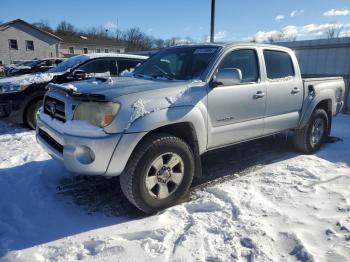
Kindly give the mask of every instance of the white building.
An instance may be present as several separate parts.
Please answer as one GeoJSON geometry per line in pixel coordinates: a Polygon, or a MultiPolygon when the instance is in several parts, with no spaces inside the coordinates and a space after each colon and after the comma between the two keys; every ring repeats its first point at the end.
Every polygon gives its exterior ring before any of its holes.
{"type": "Polygon", "coordinates": [[[36,58],[41,58],[58,57],[58,45],[61,40],[59,37],[48,32],[42,30],[20,19],[18,19],[6,23],[0,24],[0,64],[8,64],[20,60],[28,60],[36,58]]]}
{"type": "Polygon", "coordinates": [[[78,54],[95,53],[124,53],[126,48],[125,44],[121,42],[111,38],[101,38],[103,37],[96,38],[87,36],[75,35],[58,35],[62,40],[59,45],[59,57],[70,57],[78,54]]]}
{"type": "Polygon", "coordinates": [[[55,57],[69,57],[80,54],[89,53],[124,53],[126,48],[125,43],[116,40],[112,38],[96,37],[91,37],[76,35],[56,35],[38,28],[20,19],[18,19],[6,23],[0,24],[0,64],[9,64],[15,61],[55,57]]]}

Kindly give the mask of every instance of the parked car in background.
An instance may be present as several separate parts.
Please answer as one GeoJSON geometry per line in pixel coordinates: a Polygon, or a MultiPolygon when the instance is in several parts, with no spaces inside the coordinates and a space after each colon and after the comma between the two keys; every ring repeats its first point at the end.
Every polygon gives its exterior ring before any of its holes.
{"type": "Polygon", "coordinates": [[[294,142],[297,149],[304,153],[310,154],[319,149],[326,137],[330,134],[332,119],[342,109],[345,89],[344,79],[340,77],[328,77],[308,78],[301,75],[297,59],[293,51],[287,48],[272,45],[250,44],[215,44],[180,46],[159,51],[134,71],[132,77],[115,78],[111,81],[103,80],[94,82],[82,81],[64,85],[51,84],[44,100],[44,110],[38,114],[37,140],[50,155],[62,161],[67,169],[73,172],[87,175],[120,176],[121,189],[130,202],[143,211],[149,213],[155,212],[176,203],[189,189],[194,175],[201,175],[201,164],[200,155],[208,151],[234,144],[292,130],[294,134],[294,142]]]}
{"type": "Polygon", "coordinates": [[[5,66],[5,75],[8,76],[16,76],[26,74],[32,74],[36,73],[45,72],[55,67],[60,63],[66,59],[64,58],[49,58],[47,59],[39,59],[28,61],[21,62],[16,64],[8,65],[10,66],[5,66]]]}
{"type": "Polygon", "coordinates": [[[66,60],[57,66],[44,73],[35,74],[4,78],[0,79],[0,117],[18,123],[27,123],[30,127],[34,129],[36,125],[36,115],[39,109],[42,105],[42,101],[45,93],[47,84],[51,82],[60,84],[99,76],[118,76],[121,72],[130,70],[149,57],[121,54],[114,54],[110,53],[106,54],[101,53],[95,54],[89,54],[79,55],[66,60]]]}

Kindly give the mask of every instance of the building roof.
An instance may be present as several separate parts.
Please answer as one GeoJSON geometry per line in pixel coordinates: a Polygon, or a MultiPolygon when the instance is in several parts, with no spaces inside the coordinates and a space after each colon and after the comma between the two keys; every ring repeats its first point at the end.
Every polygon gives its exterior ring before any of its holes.
{"type": "Polygon", "coordinates": [[[13,24],[17,23],[21,23],[26,25],[51,37],[54,38],[59,41],[61,41],[63,40],[59,37],[49,32],[43,30],[21,19],[17,19],[4,23],[0,24],[0,31],[6,30],[8,28],[13,24]]]}
{"type": "Polygon", "coordinates": [[[349,48],[350,46],[350,37],[338,37],[340,38],[319,39],[305,40],[288,42],[284,42],[278,43],[278,44],[289,47],[289,48],[298,49],[305,49],[326,48],[337,48],[344,47],[349,48]]]}
{"type": "Polygon", "coordinates": [[[106,46],[119,46],[123,47],[127,45],[122,41],[111,38],[103,37],[95,37],[79,35],[73,35],[59,34],[59,36],[65,44],[66,43],[77,44],[81,45],[85,45],[106,46]]]}

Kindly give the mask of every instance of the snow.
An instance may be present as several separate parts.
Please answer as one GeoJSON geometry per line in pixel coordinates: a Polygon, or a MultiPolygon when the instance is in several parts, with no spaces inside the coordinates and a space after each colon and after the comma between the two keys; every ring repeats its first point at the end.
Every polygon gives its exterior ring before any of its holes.
{"type": "Polygon", "coordinates": [[[121,76],[125,77],[129,77],[133,76],[133,74],[134,68],[130,68],[130,70],[126,69],[121,72],[120,75],[121,76]]]}
{"type": "Polygon", "coordinates": [[[0,84],[5,87],[6,87],[27,86],[35,83],[37,84],[42,83],[46,83],[52,80],[55,76],[60,75],[61,75],[65,72],[60,72],[62,73],[46,73],[28,74],[16,77],[7,77],[0,80],[0,84]]]}
{"type": "Polygon", "coordinates": [[[27,78],[22,80],[19,84],[22,85],[29,85],[35,83],[45,83],[51,81],[56,75],[60,75],[64,73],[40,73],[38,74],[34,74],[27,78]]]}
{"type": "MultiPolygon", "coordinates": [[[[0,260],[7,261],[152,261],[330,261],[338,262],[348,261],[350,254],[350,116],[343,115],[334,119],[332,135],[343,140],[326,145],[315,155],[300,155],[291,150],[284,153],[276,152],[277,157],[265,164],[236,173],[227,151],[215,153],[218,160],[215,166],[208,165],[213,155],[206,158],[204,172],[219,178],[203,186],[194,187],[189,199],[156,215],[142,216],[126,202],[113,180],[98,178],[75,178],[59,163],[49,157],[36,142],[33,131],[0,121],[0,260]],[[112,212],[117,205],[121,213],[112,212]]],[[[143,113],[143,101],[138,101],[139,113],[143,113]]],[[[257,142],[249,145],[253,148],[260,146],[257,142]]],[[[240,162],[248,161],[244,155],[240,162]]],[[[262,155],[270,154],[264,151],[262,155]]]]}
{"type": "Polygon", "coordinates": [[[129,120],[125,129],[126,130],[128,130],[132,124],[134,122],[139,118],[151,113],[151,111],[150,111],[145,108],[145,104],[148,103],[149,103],[149,101],[145,101],[141,99],[139,99],[133,103],[131,107],[134,109],[134,110],[129,120]]]}
{"type": "Polygon", "coordinates": [[[276,82],[287,82],[292,80],[295,78],[292,76],[289,76],[285,77],[272,79],[268,78],[267,81],[269,82],[273,82],[271,83],[276,82]]]}
{"type": "Polygon", "coordinates": [[[204,84],[204,82],[200,80],[193,80],[187,87],[181,90],[174,96],[169,96],[165,97],[166,101],[172,106],[184,104],[192,102],[193,98],[191,94],[191,88],[195,87],[196,86],[200,86],[204,84]]]}
{"type": "Polygon", "coordinates": [[[67,90],[75,91],[76,93],[77,89],[73,84],[67,84],[65,85],[60,85],[63,87],[69,89],[67,90]]]}

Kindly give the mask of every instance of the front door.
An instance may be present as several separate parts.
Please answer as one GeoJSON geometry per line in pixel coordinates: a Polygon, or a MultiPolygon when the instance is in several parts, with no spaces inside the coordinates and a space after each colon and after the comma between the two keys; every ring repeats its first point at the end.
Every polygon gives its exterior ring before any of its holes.
{"type": "Polygon", "coordinates": [[[266,97],[266,85],[261,83],[259,62],[257,50],[253,49],[239,49],[230,52],[223,58],[217,69],[228,68],[236,68],[241,70],[242,74],[242,83],[237,85],[227,86],[220,86],[210,89],[208,93],[208,110],[209,114],[208,125],[208,148],[214,148],[260,136],[263,134],[266,97]]]}

